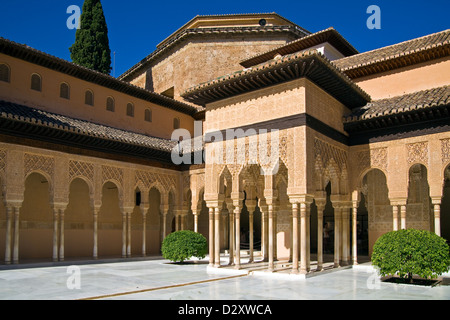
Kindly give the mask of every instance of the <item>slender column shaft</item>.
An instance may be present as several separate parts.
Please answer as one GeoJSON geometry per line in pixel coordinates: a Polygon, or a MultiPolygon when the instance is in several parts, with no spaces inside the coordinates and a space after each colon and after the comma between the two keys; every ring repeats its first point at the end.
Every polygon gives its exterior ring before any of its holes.
{"type": "Polygon", "coordinates": [[[341,226],[342,224],[342,260],[344,265],[348,265],[348,243],[349,223],[349,214],[348,209],[346,206],[342,211],[341,226]]]}
{"type": "Polygon", "coordinates": [[[341,209],[339,208],[335,208],[334,213],[335,218],[334,225],[334,238],[335,236],[334,242],[335,240],[334,247],[334,267],[339,267],[340,265],[339,263],[340,261],[340,219],[341,209]]]}
{"type": "Polygon", "coordinates": [[[269,263],[268,267],[269,271],[273,271],[274,269],[274,226],[273,207],[272,205],[268,205],[268,234],[269,237],[268,242],[268,259],[269,263]]]}
{"type": "Polygon", "coordinates": [[[209,209],[209,266],[214,266],[214,209],[215,208],[211,207],[209,209]]]}
{"type": "Polygon", "coordinates": [[[300,217],[301,249],[301,256],[300,273],[305,274],[307,273],[307,242],[306,238],[307,234],[307,214],[306,203],[300,203],[300,217]]]}
{"type": "Polygon", "coordinates": [[[234,223],[235,225],[234,217],[234,213],[232,209],[230,207],[229,212],[229,265],[234,265],[234,252],[235,236],[234,231],[235,233],[234,223]]]}
{"type": "Polygon", "coordinates": [[[299,253],[298,232],[299,234],[298,225],[298,204],[293,202],[292,207],[292,226],[293,230],[292,239],[293,243],[292,250],[292,273],[298,273],[299,263],[299,253]]]}
{"type": "Polygon", "coordinates": [[[194,223],[194,232],[198,233],[198,213],[195,209],[195,211],[193,211],[194,223]]]}
{"type": "Polygon", "coordinates": [[[321,271],[323,268],[323,214],[324,206],[318,204],[317,209],[318,222],[317,239],[317,271],[321,271]]]}
{"type": "Polygon", "coordinates": [[[393,205],[392,207],[393,217],[393,231],[397,231],[398,229],[398,207],[397,205],[393,205]]]}
{"type": "Polygon", "coordinates": [[[127,215],[127,257],[131,257],[131,212],[128,212],[127,215]]]}
{"type": "Polygon", "coordinates": [[[215,241],[214,245],[215,253],[215,258],[214,256],[215,261],[214,266],[219,268],[220,264],[220,211],[219,207],[215,207],[215,241]]]}
{"type": "Polygon", "coordinates": [[[52,257],[53,261],[58,261],[58,234],[59,214],[59,209],[53,209],[53,253],[52,257]]]}
{"type": "Polygon", "coordinates": [[[147,226],[146,217],[146,213],[144,213],[142,214],[143,220],[142,239],[142,254],[145,258],[146,254],[146,224],[147,226]]]}
{"type": "Polygon", "coordinates": [[[122,215],[122,258],[124,258],[126,257],[127,249],[126,245],[127,241],[127,216],[126,212],[123,212],[122,215]]]}
{"type": "Polygon", "coordinates": [[[263,237],[262,241],[263,245],[263,261],[266,262],[268,261],[268,214],[266,209],[262,211],[263,219],[263,225],[262,227],[263,237]]]}
{"type": "Polygon", "coordinates": [[[307,270],[309,273],[310,269],[310,251],[311,253],[310,246],[310,207],[307,203],[306,208],[306,264],[307,270]]]}
{"type": "Polygon", "coordinates": [[[93,258],[96,259],[98,258],[98,210],[95,210],[93,217],[93,234],[94,238],[93,249],[93,258]]]}
{"type": "Polygon", "coordinates": [[[401,229],[406,229],[406,205],[401,205],[401,229]]]}
{"type": "Polygon", "coordinates": [[[235,218],[235,257],[236,255],[235,262],[235,268],[239,270],[241,262],[240,259],[240,215],[241,209],[238,207],[236,207],[234,212],[235,218]]]}
{"type": "Polygon", "coordinates": [[[14,213],[14,207],[10,206],[6,206],[6,231],[5,252],[5,261],[6,265],[11,263],[11,258],[12,230],[12,221],[14,213]]]}
{"type": "Polygon", "coordinates": [[[65,229],[64,220],[65,218],[63,209],[60,209],[60,238],[59,257],[59,261],[64,261],[65,257],[64,258],[65,252],[65,229]]]}
{"type": "Polygon", "coordinates": [[[16,207],[14,210],[14,234],[13,253],[13,263],[16,264],[19,262],[19,233],[20,229],[19,212],[19,208],[16,207]]]}
{"type": "Polygon", "coordinates": [[[434,225],[435,233],[439,236],[441,236],[440,216],[440,204],[434,204],[434,225]]]}
{"type": "Polygon", "coordinates": [[[250,253],[249,262],[253,262],[254,258],[254,219],[254,214],[252,211],[251,213],[249,212],[249,247],[250,253]]]}
{"type": "Polygon", "coordinates": [[[357,265],[358,264],[357,261],[357,202],[355,202],[353,203],[352,212],[352,257],[353,265],[357,265]]]}

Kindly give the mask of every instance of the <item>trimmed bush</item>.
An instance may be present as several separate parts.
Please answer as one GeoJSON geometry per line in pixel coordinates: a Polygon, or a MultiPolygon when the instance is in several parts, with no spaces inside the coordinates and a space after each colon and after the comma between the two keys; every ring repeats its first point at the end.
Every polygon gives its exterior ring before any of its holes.
{"type": "Polygon", "coordinates": [[[196,257],[202,259],[206,256],[207,252],[207,242],[206,238],[202,235],[198,233],[192,231],[186,230],[179,231],[169,234],[164,240],[162,246],[162,253],[164,258],[174,262],[182,262],[192,257],[196,257]]]}
{"type": "Polygon", "coordinates": [[[396,274],[400,277],[408,280],[411,284],[413,275],[417,275],[422,278],[435,278],[450,270],[450,262],[449,247],[445,240],[434,233],[424,230],[407,229],[405,230],[393,231],[385,234],[378,239],[373,247],[372,264],[379,268],[379,272],[381,276],[392,276],[396,274]]]}

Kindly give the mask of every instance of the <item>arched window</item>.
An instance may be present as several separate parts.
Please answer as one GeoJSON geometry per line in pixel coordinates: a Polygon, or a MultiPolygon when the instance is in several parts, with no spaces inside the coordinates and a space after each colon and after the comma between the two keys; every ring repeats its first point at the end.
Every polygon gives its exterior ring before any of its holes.
{"type": "Polygon", "coordinates": [[[87,105],[94,106],[94,95],[92,91],[91,90],[87,90],[85,93],[85,104],[87,105]]]}
{"type": "Polygon", "coordinates": [[[10,81],[10,69],[8,65],[4,64],[0,64],[0,81],[7,82],[9,83],[10,81]]]}
{"type": "Polygon", "coordinates": [[[146,109],[145,112],[145,121],[150,122],[152,122],[152,111],[150,109],[146,109]]]}
{"type": "Polygon", "coordinates": [[[106,103],[106,110],[113,112],[115,111],[115,102],[113,98],[112,97],[108,97],[106,103]]]}
{"type": "Polygon", "coordinates": [[[180,119],[178,118],[174,118],[173,123],[173,128],[175,129],[179,129],[180,127],[180,119]]]}
{"type": "Polygon", "coordinates": [[[66,83],[61,83],[60,88],[60,97],[66,99],[70,99],[70,88],[68,84],[66,83]]]}
{"type": "Polygon", "coordinates": [[[31,89],[37,91],[42,91],[42,83],[41,76],[37,74],[32,74],[31,79],[31,89]]]}
{"type": "Polygon", "coordinates": [[[134,105],[132,103],[128,103],[127,106],[127,110],[126,112],[127,116],[134,117],[134,105]]]}

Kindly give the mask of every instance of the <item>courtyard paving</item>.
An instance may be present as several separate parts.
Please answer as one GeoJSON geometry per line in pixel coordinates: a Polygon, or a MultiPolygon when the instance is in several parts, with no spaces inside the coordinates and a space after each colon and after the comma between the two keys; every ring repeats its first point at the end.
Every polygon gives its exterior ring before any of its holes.
{"type": "MultiPolygon", "coordinates": [[[[105,300],[237,300],[400,300],[450,300],[450,274],[444,274],[444,284],[433,287],[411,286],[380,282],[377,274],[369,263],[363,263],[355,267],[347,267],[325,271],[304,279],[277,278],[276,276],[240,273],[208,273],[207,259],[190,264],[179,265],[160,258],[125,260],[120,259],[72,264],[70,262],[50,264],[32,264],[16,266],[0,266],[0,300],[76,300],[80,299],[105,300]]],[[[224,257],[223,263],[228,260],[224,257]]]]}

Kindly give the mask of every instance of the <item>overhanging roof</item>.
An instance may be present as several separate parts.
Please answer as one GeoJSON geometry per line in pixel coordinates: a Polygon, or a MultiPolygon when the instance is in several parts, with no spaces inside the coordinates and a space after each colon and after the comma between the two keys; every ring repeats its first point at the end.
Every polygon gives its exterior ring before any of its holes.
{"type": "Polygon", "coordinates": [[[336,49],[346,56],[350,56],[358,53],[358,51],[344,38],[333,28],[329,28],[306,36],[297,40],[295,40],[287,44],[266,52],[252,57],[241,62],[241,65],[246,68],[254,66],[258,64],[263,63],[272,59],[277,55],[283,56],[304,50],[326,42],[330,43],[336,49]]]}
{"type": "Polygon", "coordinates": [[[325,57],[314,49],[285,56],[251,68],[236,72],[194,87],[187,90],[182,97],[191,102],[204,106],[209,103],[289,81],[305,77],[316,84],[349,108],[357,108],[365,105],[371,100],[370,96],[354,83],[325,57]]]}
{"type": "Polygon", "coordinates": [[[4,134],[65,145],[109,153],[114,153],[151,160],[161,161],[167,163],[171,163],[171,151],[177,142],[166,139],[158,138],[119,129],[83,120],[73,118],[5,101],[0,101],[0,134],[4,134]]]}

